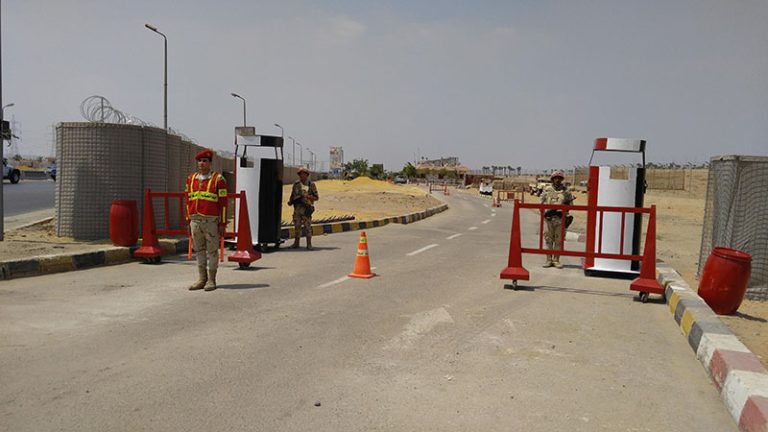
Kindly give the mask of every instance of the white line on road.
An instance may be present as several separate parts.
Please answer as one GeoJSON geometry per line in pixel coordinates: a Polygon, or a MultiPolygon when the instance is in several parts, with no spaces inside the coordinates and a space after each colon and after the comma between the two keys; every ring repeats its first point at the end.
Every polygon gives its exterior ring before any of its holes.
{"type": "Polygon", "coordinates": [[[471,226],[473,227],[469,227],[468,230],[470,231],[478,229],[476,226],[471,226]]]}
{"type": "Polygon", "coordinates": [[[350,278],[347,275],[336,280],[320,285],[316,288],[326,288],[333,285],[340,283],[350,278]]]}
{"type": "Polygon", "coordinates": [[[485,224],[486,224],[490,222],[492,220],[488,219],[486,220],[485,220],[480,223],[485,224]]]}
{"type": "Polygon", "coordinates": [[[496,215],[495,211],[494,213],[491,214],[492,217],[495,217],[496,215]]]}
{"type": "MultiPolygon", "coordinates": [[[[317,287],[318,289],[322,288],[326,288],[331,286],[345,281],[351,278],[348,276],[344,276],[336,280],[320,285],[317,287]]],[[[376,270],[376,267],[371,267],[371,271],[376,270]]]]}
{"type": "Polygon", "coordinates": [[[438,246],[438,244],[433,244],[429,245],[417,250],[406,254],[408,256],[412,256],[425,251],[434,247],[438,246]]]}
{"type": "Polygon", "coordinates": [[[457,233],[457,234],[452,235],[446,238],[448,240],[450,240],[458,237],[462,235],[461,233],[457,233]]]}

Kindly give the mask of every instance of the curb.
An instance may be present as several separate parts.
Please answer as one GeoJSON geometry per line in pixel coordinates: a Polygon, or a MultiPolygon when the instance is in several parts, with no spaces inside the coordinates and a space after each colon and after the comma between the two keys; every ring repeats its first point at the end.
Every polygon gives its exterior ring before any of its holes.
{"type": "MultiPolygon", "coordinates": [[[[133,253],[138,247],[105,246],[104,249],[89,252],[55,255],[46,255],[30,258],[0,262],[0,280],[4,280],[85,269],[100,266],[121,264],[134,261],[133,253]]],[[[444,204],[425,211],[406,215],[369,221],[349,222],[338,222],[312,226],[313,235],[330,234],[364,229],[382,226],[392,223],[408,224],[421,220],[448,209],[448,205],[444,204]]],[[[189,240],[186,236],[181,238],[160,239],[159,242],[166,255],[183,253],[187,253],[189,240]]],[[[295,234],[294,227],[281,229],[281,238],[293,238],[295,234]]]]}
{"type": "Polygon", "coordinates": [[[748,432],[768,432],[768,372],[762,365],[757,357],[745,346],[738,339],[701,298],[697,295],[671,266],[659,260],[657,264],[657,279],[664,287],[669,309],[687,339],[690,346],[716,386],[725,405],[741,431],[748,432]]]}

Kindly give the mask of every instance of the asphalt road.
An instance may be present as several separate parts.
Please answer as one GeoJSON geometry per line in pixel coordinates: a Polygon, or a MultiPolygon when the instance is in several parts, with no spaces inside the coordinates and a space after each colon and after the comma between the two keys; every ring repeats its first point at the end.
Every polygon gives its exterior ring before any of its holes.
{"type": "MultiPolygon", "coordinates": [[[[161,265],[132,264],[2,282],[0,294],[0,430],[15,431],[369,431],[556,431],[736,431],[736,427],[664,304],[634,302],[626,280],[587,278],[572,259],[563,270],[540,268],[541,256],[524,257],[532,278],[521,291],[505,289],[498,272],[506,265],[511,213],[509,207],[492,209],[479,197],[454,194],[447,198],[451,210],[412,225],[391,225],[367,231],[371,263],[379,276],[366,280],[344,278],[353,268],[359,233],[353,232],[316,237],[316,251],[288,250],[267,254],[246,272],[227,263],[219,270],[220,289],[211,293],[186,291],[195,276],[195,265],[182,256],[165,260],[161,265]]],[[[529,213],[523,214],[524,241],[532,241],[537,223],[529,213]]]]}
{"type": "Polygon", "coordinates": [[[18,184],[12,184],[7,181],[3,181],[3,203],[4,217],[8,217],[48,209],[54,209],[55,191],[55,182],[51,180],[21,180],[18,184]]]}

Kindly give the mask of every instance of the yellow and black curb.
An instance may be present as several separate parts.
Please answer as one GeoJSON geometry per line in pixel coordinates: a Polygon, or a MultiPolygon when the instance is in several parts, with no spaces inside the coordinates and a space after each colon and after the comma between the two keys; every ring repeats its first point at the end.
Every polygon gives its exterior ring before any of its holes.
{"type": "Polygon", "coordinates": [[[719,391],[722,400],[741,431],[768,431],[768,373],[759,360],[720,320],[716,313],[693,291],[679,274],[671,266],[661,261],[657,261],[657,280],[664,288],[669,309],[696,356],[701,363],[719,391]]]}
{"type": "MultiPolygon", "coordinates": [[[[46,255],[30,258],[4,261],[0,262],[0,280],[12,279],[85,269],[100,266],[126,263],[134,260],[133,253],[139,246],[128,247],[106,246],[102,249],[96,251],[53,255],[46,255]]],[[[421,220],[446,210],[449,206],[443,205],[407,215],[367,221],[351,222],[339,222],[312,226],[313,235],[329,234],[366,229],[383,226],[391,223],[408,224],[421,220]]],[[[188,237],[179,238],[161,239],[159,241],[166,254],[173,254],[186,253],[188,249],[188,237]]],[[[294,227],[281,229],[281,238],[295,238],[294,227]]]]}

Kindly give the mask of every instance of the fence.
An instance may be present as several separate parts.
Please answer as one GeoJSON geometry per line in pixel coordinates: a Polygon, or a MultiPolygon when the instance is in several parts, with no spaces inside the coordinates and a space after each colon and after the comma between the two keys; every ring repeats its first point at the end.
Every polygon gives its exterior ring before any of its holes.
{"type": "Polygon", "coordinates": [[[734,156],[719,156],[711,158],[698,269],[699,276],[713,247],[727,247],[745,251],[752,255],[752,272],[746,296],[751,299],[768,300],[768,163],[768,157],[734,156]]]}

